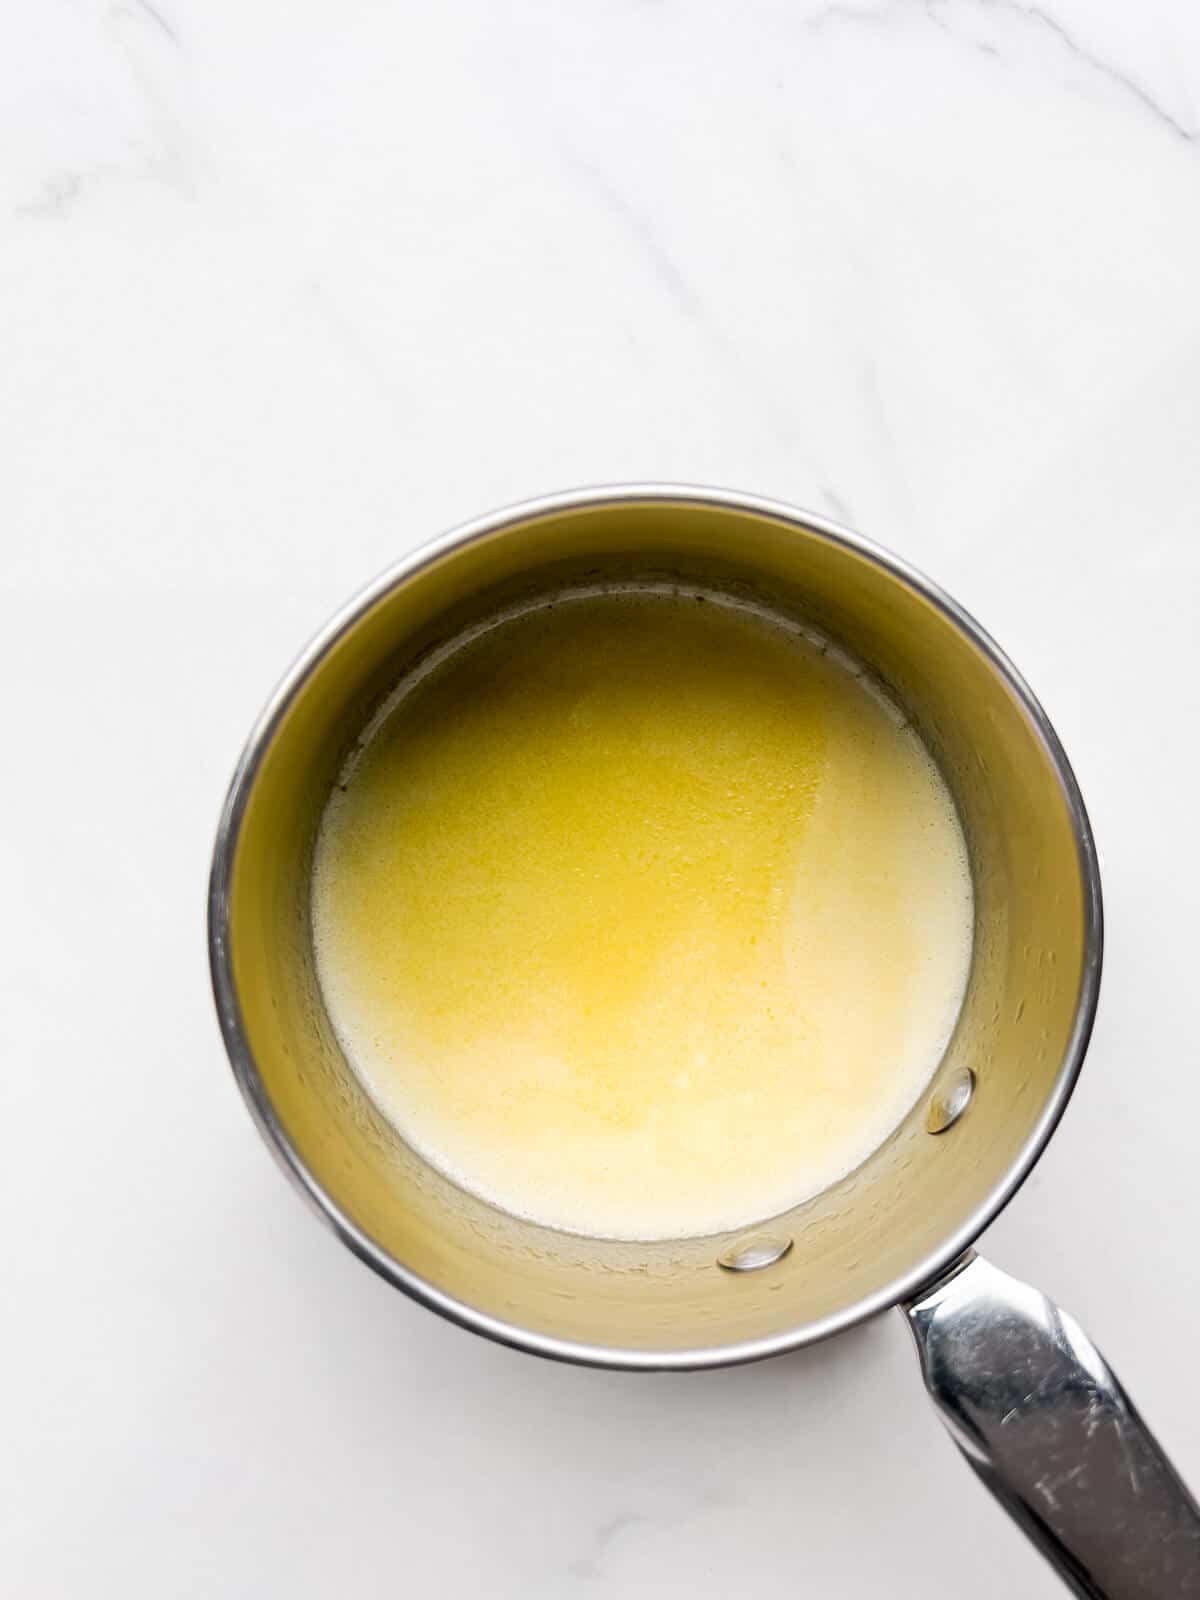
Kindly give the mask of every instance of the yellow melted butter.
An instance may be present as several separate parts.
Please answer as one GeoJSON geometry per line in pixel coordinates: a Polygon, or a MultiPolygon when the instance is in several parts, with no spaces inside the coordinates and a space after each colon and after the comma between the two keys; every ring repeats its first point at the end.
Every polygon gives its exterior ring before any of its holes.
{"type": "Polygon", "coordinates": [[[965,850],[948,792],[920,741],[848,661],[743,609],[687,597],[624,594],[576,598],[508,619],[466,645],[401,694],[335,791],[320,829],[313,873],[313,921],[319,976],[335,1030],[377,1103],[408,1141],[458,1182],[513,1212],[571,1231],[632,1239],[716,1232],[776,1213],[819,1191],[863,1161],[905,1115],[937,1064],[960,1006],[970,956],[971,890],[965,850]]]}

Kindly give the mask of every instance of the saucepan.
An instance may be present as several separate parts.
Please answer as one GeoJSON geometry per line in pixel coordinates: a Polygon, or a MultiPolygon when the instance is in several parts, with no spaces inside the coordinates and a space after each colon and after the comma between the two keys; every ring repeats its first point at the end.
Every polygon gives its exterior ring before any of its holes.
{"type": "Polygon", "coordinates": [[[1200,1510],[1096,1349],[1067,1313],[973,1253],[974,1242],[1027,1176],[1064,1112],[1088,1045],[1101,975],[1102,915],[1096,852],[1082,798],[1061,745],[1032,692],[992,640],[955,602],[902,561],[826,520],[746,495],[642,484],[559,495],[492,515],[417,551],[365,590],[313,641],[270,699],[240,758],[219,826],[209,894],[210,959],[219,1019],[235,1074],[258,1127],[295,1184],[350,1249],[399,1289],[451,1320],[509,1345],[556,1359],[627,1369],[698,1369],[765,1358],[830,1336],[894,1306],[911,1327],[926,1388],[968,1462],[1079,1595],[1165,1599],[1200,1593],[1200,1510]],[[958,1023],[936,1075],[902,1124],[864,1165],[815,1198],[746,1232],[641,1244],[575,1236],[512,1217],[458,1187],[406,1145],[368,1098],[340,1051],[314,974],[308,883],[316,828],[332,784],[372,711],[413,661],[498,609],[572,585],[704,585],[817,627],[867,666],[905,710],[939,764],[957,804],[970,855],[976,914],[971,974],[958,1023]]]}

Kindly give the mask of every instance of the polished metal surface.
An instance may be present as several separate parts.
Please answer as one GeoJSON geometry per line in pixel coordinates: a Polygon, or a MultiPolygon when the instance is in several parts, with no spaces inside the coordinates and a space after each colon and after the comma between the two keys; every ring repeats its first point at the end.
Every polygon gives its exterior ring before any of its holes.
{"type": "Polygon", "coordinates": [[[751,497],[664,486],[633,486],[555,497],[488,517],[416,553],[357,597],[306,650],[269,702],[242,755],[220,823],[210,884],[210,958],[219,1019],[238,1081],[263,1134],[292,1179],[352,1251],[405,1292],[475,1331],[546,1356],[628,1368],[698,1368],[764,1357],[835,1333],[915,1294],[960,1256],[1020,1185],[1061,1116],[1083,1058],[1096,1004],[1101,962],[1100,890],[1092,837],[1071,769],[1043,712],[1008,660],[966,612],[904,563],[826,521],[751,497]],[[949,1137],[928,1137],[928,1094],[863,1168],[767,1226],[795,1243],[768,1272],[722,1272],[716,1260],[745,1234],[644,1244],[575,1237],[512,1218],[459,1189],[407,1147],[370,1102],[337,1046],[314,975],[308,897],[312,840],[336,774],[374,709],[413,662],[502,607],[578,584],[700,584],[811,625],[865,664],[919,729],[953,791],[969,846],[977,906],[973,963],[964,1007],[931,1094],[969,1067],[977,1083],[970,1107],[949,1137]]]}
{"type": "Polygon", "coordinates": [[[1077,1593],[1091,1600],[1179,1600],[1200,1595],[1200,1510],[1106,1363],[1076,1322],[1038,1291],[974,1256],[958,1271],[906,1307],[927,1387],[953,1438],[976,1473],[1077,1593]]]}
{"type": "Polygon", "coordinates": [[[723,1251],[717,1258],[718,1265],[730,1272],[751,1272],[770,1266],[783,1259],[793,1247],[793,1241],[790,1237],[766,1233],[757,1233],[740,1239],[723,1251]]]}
{"type": "Polygon", "coordinates": [[[973,1071],[968,1067],[961,1067],[949,1075],[948,1080],[940,1085],[931,1099],[926,1122],[928,1132],[936,1135],[946,1132],[956,1123],[966,1110],[973,1098],[976,1081],[973,1071]]]}

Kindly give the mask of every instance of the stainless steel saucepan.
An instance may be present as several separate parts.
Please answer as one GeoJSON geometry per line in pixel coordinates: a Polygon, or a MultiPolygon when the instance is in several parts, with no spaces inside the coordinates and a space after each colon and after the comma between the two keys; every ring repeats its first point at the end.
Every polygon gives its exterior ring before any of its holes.
{"type": "Polygon", "coordinates": [[[624,1369],[692,1369],[755,1360],[823,1339],[894,1305],[909,1321],[927,1387],[965,1458],[1079,1595],[1116,1599],[1200,1595],[1200,1511],[1087,1336],[1043,1295],[976,1257],[971,1246],[1028,1174],[1061,1117],[1082,1062],[1097,1002],[1102,950],[1101,892],[1092,835],[1070,765],[1039,703],[997,646],[953,601],[901,561],[824,520],[744,495],[637,485],[556,496],[463,527],[405,560],[349,604],[310,645],[273,696],[244,749],[220,823],[210,887],[210,955],[219,1020],[238,1081],[262,1133],[298,1187],[351,1250],[397,1287],[459,1324],[538,1355],[624,1369]],[[313,971],[308,882],[316,826],[340,765],[378,703],[414,659],[496,609],[571,585],[666,581],[731,593],[816,625],[874,671],[911,716],[951,786],[968,842],[977,904],[973,962],[960,1022],[929,1090],[883,1147],[835,1187],[744,1235],[639,1244],[575,1237],[510,1217],[458,1188],[405,1145],[368,1099],[338,1049],[313,971]]]}

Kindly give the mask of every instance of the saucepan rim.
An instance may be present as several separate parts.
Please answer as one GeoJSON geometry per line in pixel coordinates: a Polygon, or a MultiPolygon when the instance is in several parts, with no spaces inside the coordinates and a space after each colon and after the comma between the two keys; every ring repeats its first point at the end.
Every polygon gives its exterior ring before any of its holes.
{"type": "Polygon", "coordinates": [[[455,1323],[505,1345],[553,1359],[603,1367],[648,1370],[698,1370],[764,1359],[827,1338],[913,1297],[952,1267],[1020,1188],[1054,1132],[1077,1081],[1094,1023],[1102,969],[1103,915],[1098,861],[1089,819],[1074,773],[1050,720],[1021,674],[983,627],[946,592],[903,559],[828,518],[753,494],[669,482],[591,486],[514,504],[460,526],[397,561],[350,599],[313,638],[278,684],[251,731],[234,772],[217,829],[208,894],[208,940],[211,977],[220,1028],[238,1086],[261,1133],[287,1176],[346,1246],[396,1288],[455,1323]],[[229,917],[233,869],[247,805],[265,755],[296,695],[329,653],[387,594],[448,554],[509,528],[548,516],[609,506],[672,503],[747,514],[783,523],[816,534],[878,566],[929,602],[962,633],[1004,682],[1049,759],[1064,794],[1077,851],[1084,897],[1085,953],[1072,1030],[1057,1075],[1037,1121],[1009,1169],[983,1201],[918,1264],[878,1290],[822,1318],[765,1337],[712,1346],[659,1350],[613,1347],[563,1339],[496,1318],[443,1292],[393,1257],[356,1224],[309,1171],[277,1115],[259,1073],[245,1031],[232,970],[229,917]]]}

